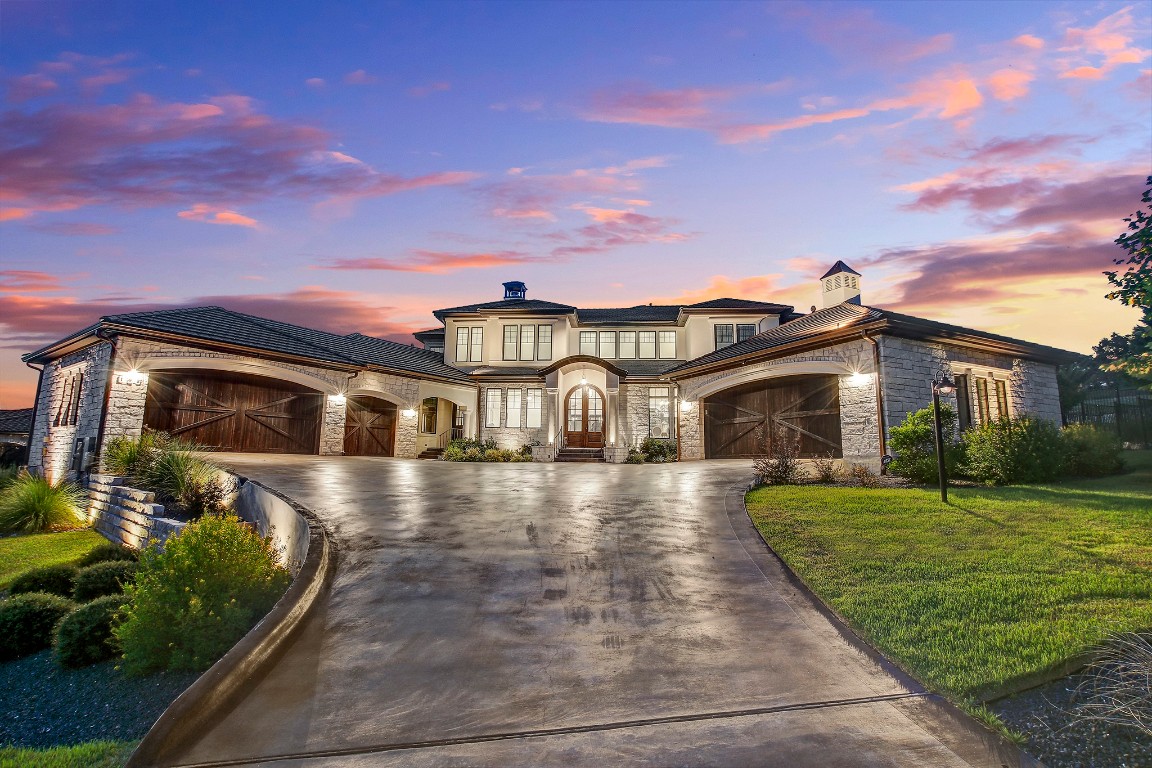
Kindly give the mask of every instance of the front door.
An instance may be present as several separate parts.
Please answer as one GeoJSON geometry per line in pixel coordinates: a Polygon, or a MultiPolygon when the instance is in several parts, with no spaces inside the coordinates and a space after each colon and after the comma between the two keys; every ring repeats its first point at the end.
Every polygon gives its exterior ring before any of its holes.
{"type": "Polygon", "coordinates": [[[591,386],[578,386],[570,391],[566,399],[566,446],[571,447],[600,448],[604,447],[604,399],[600,392],[591,386]]]}

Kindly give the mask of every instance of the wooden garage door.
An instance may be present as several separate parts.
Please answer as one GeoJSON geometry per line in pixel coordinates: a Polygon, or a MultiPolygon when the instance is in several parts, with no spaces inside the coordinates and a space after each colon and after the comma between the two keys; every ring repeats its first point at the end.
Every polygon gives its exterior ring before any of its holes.
{"type": "Polygon", "coordinates": [[[394,449],[397,413],[396,405],[382,399],[365,396],[352,396],[347,398],[346,411],[344,450],[345,455],[368,456],[394,456],[394,449]]]}
{"type": "Polygon", "coordinates": [[[323,408],[323,394],[300,385],[264,377],[224,372],[184,371],[153,372],[150,376],[145,416],[146,425],[219,450],[280,453],[316,453],[323,408]]]}
{"type": "Polygon", "coordinates": [[[799,439],[800,457],[827,456],[842,457],[838,377],[814,375],[779,378],[730,389],[707,398],[704,405],[705,448],[707,458],[744,458],[769,451],[772,441],[799,439]],[[756,445],[762,433],[767,442],[762,448],[756,445]]]}

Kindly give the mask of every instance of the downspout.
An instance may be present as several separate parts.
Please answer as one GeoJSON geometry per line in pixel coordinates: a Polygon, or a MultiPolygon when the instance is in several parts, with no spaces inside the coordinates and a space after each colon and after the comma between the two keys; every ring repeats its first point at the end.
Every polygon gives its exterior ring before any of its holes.
{"type": "Polygon", "coordinates": [[[103,330],[99,329],[94,334],[100,339],[110,344],[112,351],[109,358],[103,405],[101,412],[95,448],[97,467],[101,458],[108,410],[118,349],[118,336],[106,334],[103,330]]]}
{"type": "MultiPolygon", "coordinates": [[[[879,441],[881,457],[887,455],[886,444],[886,434],[883,403],[883,390],[881,378],[881,366],[879,346],[877,341],[869,335],[869,331],[864,330],[861,337],[871,343],[873,347],[874,368],[876,377],[876,402],[879,433],[879,441]]],[[[881,474],[883,474],[886,468],[882,463],[881,474]]]]}
{"type": "MultiPolygon", "coordinates": [[[[28,453],[26,464],[30,463],[32,458],[31,454],[33,438],[36,427],[36,421],[38,414],[39,399],[41,394],[44,367],[38,369],[31,363],[25,362],[26,366],[31,369],[38,372],[38,377],[31,421],[31,429],[29,434],[28,453]]],[[[45,431],[45,440],[47,437],[47,428],[45,431]]],[[[43,456],[41,456],[41,462],[43,462],[43,456]]],[[[43,445],[41,448],[43,454],[43,445]]],[[[41,463],[41,470],[43,468],[41,463]]]]}
{"type": "Polygon", "coordinates": [[[675,395],[673,409],[673,413],[675,421],[676,430],[677,462],[681,461],[682,457],[682,446],[680,426],[681,410],[681,404],[680,389],[678,384],[675,385],[675,395]]]}

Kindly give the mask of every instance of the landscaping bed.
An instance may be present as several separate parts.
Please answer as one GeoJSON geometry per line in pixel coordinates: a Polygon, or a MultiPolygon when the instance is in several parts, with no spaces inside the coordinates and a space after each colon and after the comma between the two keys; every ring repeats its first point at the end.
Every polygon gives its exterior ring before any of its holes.
{"type": "Polygon", "coordinates": [[[862,637],[926,685],[957,700],[987,700],[1035,684],[1112,634],[1152,628],[1152,451],[1125,453],[1130,470],[1119,476],[1031,486],[954,488],[948,505],[942,504],[935,488],[856,488],[807,485],[762,487],[747,493],[748,513],[768,543],[819,598],[841,615],[862,637]]]}

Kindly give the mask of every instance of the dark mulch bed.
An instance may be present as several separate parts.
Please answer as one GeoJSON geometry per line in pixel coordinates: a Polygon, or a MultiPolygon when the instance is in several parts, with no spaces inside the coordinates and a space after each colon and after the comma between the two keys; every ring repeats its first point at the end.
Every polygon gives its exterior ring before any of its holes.
{"type": "Polygon", "coordinates": [[[1080,676],[1072,676],[996,702],[990,706],[1010,728],[1024,732],[1030,738],[1024,749],[1050,768],[1146,768],[1152,765],[1152,736],[1132,728],[1084,720],[1076,717],[1075,689],[1081,680],[1080,676]]]}
{"type": "Polygon", "coordinates": [[[28,747],[43,747],[75,744],[99,739],[132,740],[141,738],[173,700],[198,677],[198,673],[161,673],[135,679],[115,670],[115,662],[111,661],[76,670],[63,669],[53,661],[49,650],[0,665],[0,744],[28,747]]]}

